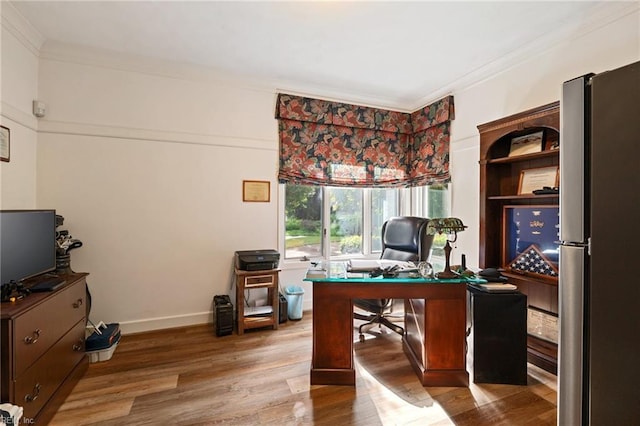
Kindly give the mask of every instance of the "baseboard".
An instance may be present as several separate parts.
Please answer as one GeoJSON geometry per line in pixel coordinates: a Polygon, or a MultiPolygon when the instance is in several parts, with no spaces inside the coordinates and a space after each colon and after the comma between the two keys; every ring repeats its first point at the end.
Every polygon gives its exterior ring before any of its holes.
{"type": "Polygon", "coordinates": [[[172,316],[131,321],[119,322],[122,335],[151,331],[170,328],[182,327],[186,326],[213,323],[213,312],[211,311],[198,313],[172,316]]]}
{"type": "MultiPolygon", "coordinates": [[[[190,314],[171,316],[130,321],[120,322],[120,328],[122,335],[132,334],[164,329],[204,324],[213,324],[213,311],[190,314]]],[[[311,315],[311,304],[303,303],[303,314],[311,315]]]]}

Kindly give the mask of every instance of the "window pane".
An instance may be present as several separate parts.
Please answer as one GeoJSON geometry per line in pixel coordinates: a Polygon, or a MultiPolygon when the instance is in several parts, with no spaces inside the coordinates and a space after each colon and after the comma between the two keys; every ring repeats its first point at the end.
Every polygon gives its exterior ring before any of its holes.
{"type": "Polygon", "coordinates": [[[398,215],[398,195],[399,193],[397,189],[371,189],[371,231],[370,235],[371,241],[371,253],[380,253],[382,249],[381,240],[381,231],[383,223],[389,218],[398,215]]]}
{"type": "Polygon", "coordinates": [[[427,199],[428,213],[427,217],[432,218],[440,218],[449,216],[449,208],[450,204],[449,197],[449,185],[432,185],[427,187],[426,186],[427,194],[427,199]]]}
{"type": "Polygon", "coordinates": [[[315,186],[287,185],[285,187],[285,258],[300,258],[304,256],[312,259],[323,256],[322,243],[322,188],[315,186]]]}
{"type": "MultiPolygon", "coordinates": [[[[432,185],[425,188],[427,196],[427,210],[429,218],[450,217],[449,185],[432,185]]],[[[432,250],[430,261],[437,272],[444,270],[445,263],[444,246],[446,242],[447,234],[436,234],[433,241],[432,250]]]]}
{"type": "Polygon", "coordinates": [[[330,197],[330,226],[331,248],[330,256],[336,256],[348,254],[362,253],[362,238],[363,190],[358,188],[337,188],[331,187],[328,192],[330,197]]]}

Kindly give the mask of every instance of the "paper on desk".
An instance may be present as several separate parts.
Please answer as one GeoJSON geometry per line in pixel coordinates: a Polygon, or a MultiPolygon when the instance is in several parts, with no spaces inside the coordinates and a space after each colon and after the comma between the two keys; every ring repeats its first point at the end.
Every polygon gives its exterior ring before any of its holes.
{"type": "Polygon", "coordinates": [[[324,269],[313,269],[309,268],[306,273],[306,278],[327,278],[328,274],[326,270],[324,269]]]}
{"type": "Polygon", "coordinates": [[[383,269],[395,266],[398,266],[402,270],[409,270],[417,268],[414,263],[407,261],[402,261],[383,259],[351,259],[347,261],[347,270],[351,272],[365,272],[372,271],[378,268],[383,269]]]}
{"type": "Polygon", "coordinates": [[[306,279],[319,278],[325,278],[332,277],[337,278],[344,277],[346,273],[345,264],[343,261],[333,261],[329,262],[321,261],[313,261],[310,265],[306,273],[306,279]]]}
{"type": "Polygon", "coordinates": [[[512,292],[518,289],[515,285],[507,283],[485,283],[483,284],[473,284],[472,286],[481,290],[489,292],[512,292]]]}

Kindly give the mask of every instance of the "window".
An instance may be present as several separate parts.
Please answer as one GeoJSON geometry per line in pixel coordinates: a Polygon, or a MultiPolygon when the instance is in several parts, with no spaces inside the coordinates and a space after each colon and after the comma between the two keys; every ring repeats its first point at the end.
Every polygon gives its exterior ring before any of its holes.
{"type": "MultiPolygon", "coordinates": [[[[382,249],[380,238],[382,225],[390,217],[406,214],[427,217],[445,217],[449,215],[449,194],[448,185],[438,185],[408,189],[329,187],[294,185],[284,184],[284,259],[311,259],[365,256],[366,257],[378,257],[382,249]]],[[[444,236],[436,236],[437,246],[432,255],[432,259],[444,266],[444,236]]]]}
{"type": "Polygon", "coordinates": [[[284,209],[285,219],[285,258],[315,258],[322,257],[324,253],[323,246],[323,194],[322,187],[316,186],[288,185],[285,186],[285,205],[284,209]]]}
{"type": "MultiPolygon", "coordinates": [[[[449,184],[439,184],[416,188],[417,210],[417,215],[429,218],[441,218],[450,216],[450,195],[449,184]]],[[[430,261],[436,271],[443,271],[445,264],[445,257],[443,249],[446,243],[447,234],[435,234],[432,246],[430,261]]]]}
{"type": "Polygon", "coordinates": [[[380,233],[382,225],[386,219],[399,213],[399,189],[372,189],[291,185],[286,184],[285,189],[285,259],[364,256],[381,251],[380,233]]]}
{"type": "Polygon", "coordinates": [[[342,188],[328,187],[326,191],[329,197],[330,209],[329,219],[330,227],[330,257],[345,255],[350,255],[363,254],[363,198],[365,190],[357,188],[342,188]]]}
{"type": "Polygon", "coordinates": [[[371,249],[371,253],[381,253],[382,250],[381,235],[382,226],[388,218],[399,215],[399,190],[395,189],[371,189],[371,204],[370,208],[371,220],[370,233],[371,249]]]}

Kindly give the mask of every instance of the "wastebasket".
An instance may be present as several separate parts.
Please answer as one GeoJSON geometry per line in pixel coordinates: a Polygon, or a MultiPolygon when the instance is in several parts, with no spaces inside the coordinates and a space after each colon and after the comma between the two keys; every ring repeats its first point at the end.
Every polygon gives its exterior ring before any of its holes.
{"type": "Polygon", "coordinates": [[[291,320],[298,320],[302,319],[303,313],[303,299],[304,291],[301,287],[297,286],[289,286],[285,288],[285,293],[287,301],[288,318],[291,320]]]}

